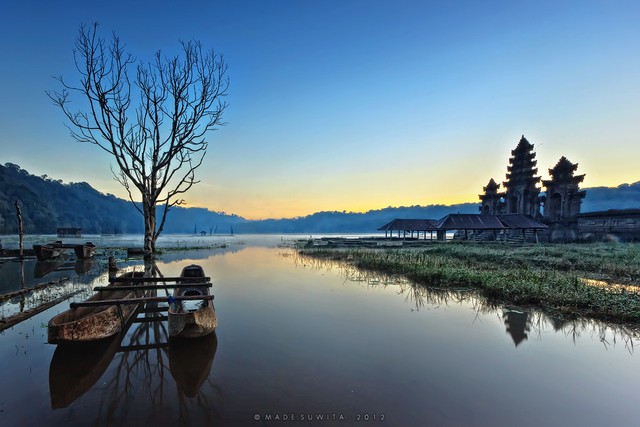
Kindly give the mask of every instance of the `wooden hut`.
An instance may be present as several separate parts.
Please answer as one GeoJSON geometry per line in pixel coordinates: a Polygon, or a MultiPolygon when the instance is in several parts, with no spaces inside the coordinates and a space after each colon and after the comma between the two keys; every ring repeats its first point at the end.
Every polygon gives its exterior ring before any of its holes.
{"type": "Polygon", "coordinates": [[[549,227],[522,214],[506,214],[496,215],[474,214],[450,214],[439,220],[396,219],[381,227],[377,230],[385,231],[385,237],[393,237],[393,232],[397,231],[397,237],[413,238],[415,232],[418,239],[423,232],[425,240],[429,231],[432,239],[435,231],[438,240],[446,240],[446,234],[450,231],[456,231],[459,238],[467,240],[499,240],[501,236],[504,241],[509,240],[538,241],[538,232],[549,227]]]}
{"type": "Polygon", "coordinates": [[[427,237],[427,232],[429,232],[432,239],[433,237],[433,232],[436,231],[435,224],[438,220],[430,219],[395,219],[379,228],[377,229],[380,231],[385,231],[385,238],[393,238],[393,231],[397,232],[397,237],[400,238],[402,233],[402,238],[414,238],[414,232],[417,238],[420,238],[420,234],[422,232],[425,240],[427,237]]]}
{"type": "Polygon", "coordinates": [[[82,228],[64,227],[60,227],[58,228],[57,229],[57,236],[60,237],[82,237],[82,228]]]}

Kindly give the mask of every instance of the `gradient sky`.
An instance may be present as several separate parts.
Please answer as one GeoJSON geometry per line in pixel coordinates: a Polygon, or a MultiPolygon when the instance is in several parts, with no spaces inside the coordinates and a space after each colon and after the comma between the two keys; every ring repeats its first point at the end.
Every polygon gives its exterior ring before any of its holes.
{"type": "Polygon", "coordinates": [[[87,181],[100,191],[127,197],[111,176],[109,156],[94,146],[79,144],[70,138],[62,113],[46,96],[44,90],[59,88],[50,76],[60,74],[72,81],[78,77],[73,67],[72,48],[80,22],[100,21],[103,36],[115,31],[139,59],[148,59],[157,49],[175,53],[179,40],[195,38],[225,55],[231,81],[225,127],[209,135],[210,148],[197,176],[203,181],[186,194],[188,205],[239,214],[248,218],[292,217],[324,210],[362,211],[391,206],[475,201],[490,178],[503,181],[510,153],[523,133],[536,147],[539,171],[544,180],[561,155],[579,163],[578,173],[586,173],[585,186],[612,186],[640,180],[640,1],[513,2],[469,1],[223,1],[155,2],[118,1],[100,2],[3,0],[0,7],[0,163],[12,162],[37,175],[46,174],[66,182],[87,181]]]}

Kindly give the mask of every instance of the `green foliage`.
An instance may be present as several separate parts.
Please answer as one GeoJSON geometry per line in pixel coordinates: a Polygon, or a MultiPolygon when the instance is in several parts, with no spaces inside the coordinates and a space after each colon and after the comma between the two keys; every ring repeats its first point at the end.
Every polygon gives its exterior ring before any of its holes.
{"type": "Polygon", "coordinates": [[[0,165],[0,219],[0,233],[7,234],[17,233],[17,221],[14,203],[18,200],[21,208],[25,233],[55,233],[58,227],[81,227],[84,233],[139,233],[142,229],[141,218],[131,203],[99,192],[86,183],[75,183],[67,184],[44,177],[38,177],[30,174],[17,165],[8,163],[4,166],[0,165]]]}
{"type": "Polygon", "coordinates": [[[367,249],[303,249],[301,253],[315,257],[346,261],[359,268],[400,275],[427,286],[473,288],[488,298],[521,305],[532,305],[565,315],[584,315],[597,318],[636,322],[640,322],[640,288],[636,291],[617,286],[594,286],[585,282],[584,278],[597,279],[605,282],[640,286],[640,244],[546,245],[507,246],[500,244],[438,243],[427,249],[397,249],[393,250],[367,249]]]}
{"type": "MultiPolygon", "coordinates": [[[[17,222],[14,202],[19,201],[22,211],[24,230],[27,234],[54,234],[58,227],[81,227],[84,234],[123,234],[144,232],[143,218],[130,201],[117,198],[113,195],[100,193],[85,182],[65,184],[45,176],[41,177],[32,175],[15,164],[8,163],[4,166],[0,165],[0,234],[17,234],[17,222]]],[[[175,208],[170,211],[165,229],[166,233],[191,233],[195,224],[199,225],[198,231],[208,231],[216,225],[219,233],[228,233],[231,227],[247,220],[234,215],[212,212],[202,208],[175,208]]]]}

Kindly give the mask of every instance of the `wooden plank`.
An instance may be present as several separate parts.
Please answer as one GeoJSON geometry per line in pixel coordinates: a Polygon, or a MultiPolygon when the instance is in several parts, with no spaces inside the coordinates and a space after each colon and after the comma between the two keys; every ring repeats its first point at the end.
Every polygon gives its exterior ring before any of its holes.
{"type": "Polygon", "coordinates": [[[133,320],[132,323],[146,323],[162,321],[168,320],[168,316],[155,316],[151,317],[140,317],[133,320]]]}
{"type": "Polygon", "coordinates": [[[118,286],[120,285],[112,286],[99,286],[94,288],[95,291],[107,291],[130,290],[154,290],[173,289],[178,288],[201,287],[212,287],[211,281],[206,283],[197,283],[183,284],[161,285],[128,285],[118,286]]]}
{"type": "Polygon", "coordinates": [[[169,345],[169,343],[158,343],[154,344],[150,344],[134,345],[123,346],[119,347],[118,352],[123,352],[136,351],[147,350],[167,348],[169,345]]]}
{"type": "Polygon", "coordinates": [[[130,282],[134,283],[141,282],[152,282],[150,283],[159,282],[166,282],[181,281],[194,280],[196,279],[205,282],[210,282],[212,278],[208,277],[187,278],[183,277],[122,277],[109,277],[109,283],[130,282]]]}
{"type": "MultiPolygon", "coordinates": [[[[153,302],[167,302],[169,297],[147,297],[127,299],[108,300],[96,301],[88,301],[73,303],[70,304],[70,308],[87,307],[114,305],[126,305],[153,302]]],[[[199,296],[179,296],[173,297],[175,301],[187,301],[210,300],[214,299],[214,295],[203,295],[199,296]]]]}
{"type": "Polygon", "coordinates": [[[169,307],[167,306],[158,306],[156,307],[144,307],[146,308],[140,310],[139,313],[150,313],[167,312],[169,307]]]}

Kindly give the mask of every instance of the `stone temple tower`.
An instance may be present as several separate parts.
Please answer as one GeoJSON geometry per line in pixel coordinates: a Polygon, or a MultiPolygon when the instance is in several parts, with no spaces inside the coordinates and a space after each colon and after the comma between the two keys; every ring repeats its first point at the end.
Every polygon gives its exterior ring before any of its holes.
{"type": "Polygon", "coordinates": [[[492,177],[488,183],[487,186],[483,187],[484,194],[478,196],[481,201],[480,212],[482,214],[489,214],[496,215],[502,213],[503,205],[501,198],[504,197],[504,193],[498,192],[499,186],[492,177]]]}
{"type": "Polygon", "coordinates": [[[537,172],[534,148],[533,144],[529,143],[523,134],[516,148],[511,151],[511,157],[509,161],[508,172],[506,175],[507,181],[502,183],[506,189],[505,196],[505,213],[517,213],[527,215],[534,218],[540,217],[540,200],[539,196],[540,190],[537,186],[541,179],[539,176],[535,176],[537,172]]]}
{"type": "Polygon", "coordinates": [[[551,180],[544,180],[543,184],[546,188],[546,195],[543,215],[545,222],[550,221],[570,221],[575,220],[575,216],[580,213],[580,209],[582,200],[586,195],[586,191],[579,191],[579,185],[584,179],[585,174],[574,176],[574,172],[577,170],[578,164],[571,163],[567,158],[562,156],[554,168],[549,169],[551,180]]]}

